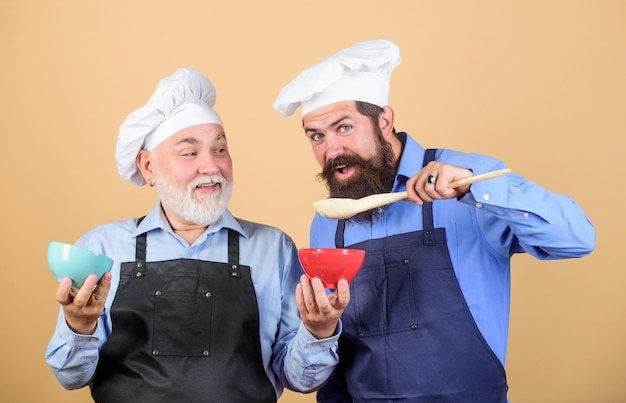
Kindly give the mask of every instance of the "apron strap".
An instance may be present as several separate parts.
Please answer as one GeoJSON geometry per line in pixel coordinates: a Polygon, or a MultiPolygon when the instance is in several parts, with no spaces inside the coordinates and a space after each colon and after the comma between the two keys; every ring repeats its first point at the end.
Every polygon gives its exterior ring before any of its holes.
{"type": "Polygon", "coordinates": [[[335,234],[335,242],[336,248],[343,248],[344,246],[344,235],[346,220],[341,218],[338,222],[337,227],[335,234]]]}
{"type": "MultiPolygon", "coordinates": [[[[136,262],[145,262],[146,260],[147,233],[143,233],[136,237],[136,259],[135,257],[136,262]]],[[[138,218],[137,223],[137,227],[142,222],[145,216],[138,218]]]]}
{"type": "MultiPolygon", "coordinates": [[[[228,228],[228,260],[231,270],[232,277],[241,277],[241,274],[239,270],[239,235],[235,230],[228,228]]],[[[136,262],[146,263],[147,234],[147,232],[137,236],[136,241],[136,262]]],[[[145,216],[138,218],[137,226],[142,222],[145,216]]]]}
{"type": "Polygon", "coordinates": [[[231,271],[231,276],[239,278],[241,277],[241,273],[239,269],[239,234],[235,230],[228,228],[228,255],[229,263],[231,271]]]}
{"type": "MultiPolygon", "coordinates": [[[[432,202],[424,202],[422,206],[423,228],[425,231],[424,244],[429,245],[434,244],[434,240],[432,237],[432,231],[431,231],[434,227],[433,213],[432,206],[432,202]]],[[[430,161],[435,161],[435,157],[436,149],[427,149],[424,154],[423,167],[425,167],[430,161]]]]}

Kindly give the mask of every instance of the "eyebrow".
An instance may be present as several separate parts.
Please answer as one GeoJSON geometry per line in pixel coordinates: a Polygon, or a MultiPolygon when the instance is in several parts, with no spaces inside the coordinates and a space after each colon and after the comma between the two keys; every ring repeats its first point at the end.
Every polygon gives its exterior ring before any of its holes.
{"type": "Polygon", "coordinates": [[[183,143],[196,144],[200,142],[195,138],[191,137],[183,137],[176,142],[176,145],[183,144],[183,143]]]}
{"type": "MultiPolygon", "coordinates": [[[[192,144],[197,144],[201,142],[197,139],[198,138],[187,136],[189,137],[183,137],[176,142],[176,145],[183,144],[183,143],[192,144]]],[[[215,137],[215,141],[219,140],[226,137],[226,135],[224,131],[220,131],[215,137]]]]}
{"type": "MultiPolygon", "coordinates": [[[[335,121],[329,124],[327,127],[334,127],[341,123],[343,120],[348,119],[351,117],[347,115],[344,115],[335,121]]],[[[319,132],[319,129],[315,128],[307,128],[305,127],[304,129],[305,133],[315,132],[319,132]]]]}

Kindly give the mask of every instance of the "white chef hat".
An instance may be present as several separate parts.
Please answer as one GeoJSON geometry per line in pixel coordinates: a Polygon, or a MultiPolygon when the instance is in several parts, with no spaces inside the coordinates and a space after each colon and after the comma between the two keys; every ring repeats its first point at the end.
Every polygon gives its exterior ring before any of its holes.
{"type": "Polygon", "coordinates": [[[117,141],[115,157],[120,175],[131,183],[141,186],[146,183],[136,164],[136,157],[141,149],[152,150],[165,140],[182,129],[195,125],[211,123],[223,125],[222,121],[212,107],[215,103],[216,91],[212,83],[197,70],[189,68],[181,68],[170,76],[162,79],[147,104],[131,113],[121,125],[117,141]]]}
{"type": "Polygon", "coordinates": [[[307,69],[301,73],[292,81],[283,88],[274,103],[274,107],[282,116],[290,116],[300,105],[302,110],[302,116],[313,110],[332,103],[349,100],[362,101],[383,107],[388,105],[389,87],[389,82],[392,70],[400,63],[401,59],[398,46],[388,39],[377,39],[359,43],[341,50],[307,69]]]}

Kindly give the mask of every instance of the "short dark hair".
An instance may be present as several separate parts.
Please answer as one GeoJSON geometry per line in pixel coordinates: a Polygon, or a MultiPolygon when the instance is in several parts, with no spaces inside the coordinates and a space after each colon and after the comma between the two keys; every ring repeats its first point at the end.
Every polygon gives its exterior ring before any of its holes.
{"type": "MultiPolygon", "coordinates": [[[[374,127],[378,127],[378,122],[379,116],[383,113],[384,109],[382,107],[369,103],[361,101],[355,101],[356,105],[357,111],[363,115],[368,117],[372,123],[374,127]]],[[[395,127],[392,132],[395,134],[395,127]]]]}
{"type": "Polygon", "coordinates": [[[358,112],[370,118],[374,124],[377,124],[379,115],[383,112],[383,108],[373,104],[361,101],[355,101],[358,112]]]}

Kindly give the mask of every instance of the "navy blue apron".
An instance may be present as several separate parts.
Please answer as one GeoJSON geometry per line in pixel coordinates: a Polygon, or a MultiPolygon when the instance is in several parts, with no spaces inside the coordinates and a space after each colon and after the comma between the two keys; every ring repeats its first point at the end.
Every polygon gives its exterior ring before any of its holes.
{"type": "Polygon", "coordinates": [[[136,262],[122,263],[119,286],[111,309],[112,333],[102,349],[92,388],[92,396],[97,403],[128,402],[139,403],[169,402],[276,402],[276,393],[263,367],[259,335],[259,322],[258,307],[249,267],[239,265],[239,238],[237,232],[229,230],[228,263],[183,259],[153,262],[146,262],[146,233],[137,237],[136,262]]]}
{"type": "MultiPolygon", "coordinates": [[[[351,301],[342,316],[343,330],[339,343],[340,362],[331,379],[318,393],[318,402],[388,402],[449,402],[474,403],[506,402],[507,386],[504,368],[479,332],[463,296],[451,263],[446,242],[445,228],[434,228],[432,203],[424,203],[422,208],[423,230],[360,242],[349,247],[367,251],[362,268],[350,285],[351,301]]],[[[340,221],[336,233],[336,247],[343,247],[345,221],[340,221]]],[[[435,150],[427,150],[423,165],[434,159],[435,150]]]]}

